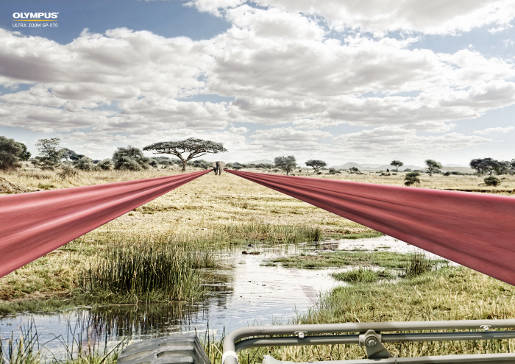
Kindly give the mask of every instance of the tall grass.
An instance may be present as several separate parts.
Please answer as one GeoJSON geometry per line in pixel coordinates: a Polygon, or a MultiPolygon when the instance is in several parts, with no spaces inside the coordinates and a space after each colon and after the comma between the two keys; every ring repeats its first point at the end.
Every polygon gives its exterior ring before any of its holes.
{"type": "Polygon", "coordinates": [[[107,291],[119,294],[131,294],[139,296],[157,292],[164,294],[171,300],[187,300],[200,295],[203,291],[201,286],[202,276],[199,269],[216,266],[214,259],[208,252],[188,250],[185,246],[154,244],[152,245],[133,245],[122,247],[109,247],[103,257],[99,258],[82,276],[80,280],[82,288],[89,292],[107,291]]]}
{"type": "Polygon", "coordinates": [[[89,334],[89,330],[84,330],[84,326],[89,324],[83,320],[79,318],[73,325],[68,321],[67,328],[67,332],[53,338],[46,342],[41,343],[38,331],[33,320],[25,327],[20,327],[20,332],[17,337],[13,331],[9,339],[0,340],[0,364],[29,364],[52,363],[85,364],[115,364],[118,356],[127,343],[124,339],[109,349],[107,345],[107,332],[104,333],[104,337],[100,337],[93,340],[89,334]],[[52,343],[58,343],[52,349],[48,346],[52,343]],[[56,356],[55,351],[60,352],[59,356],[56,356]],[[44,349],[47,357],[42,353],[44,349]],[[64,337],[68,338],[65,342],[64,337]]]}
{"type": "Polygon", "coordinates": [[[408,278],[412,278],[431,271],[434,265],[434,263],[430,260],[422,253],[416,253],[412,254],[404,269],[404,276],[408,278]]]}

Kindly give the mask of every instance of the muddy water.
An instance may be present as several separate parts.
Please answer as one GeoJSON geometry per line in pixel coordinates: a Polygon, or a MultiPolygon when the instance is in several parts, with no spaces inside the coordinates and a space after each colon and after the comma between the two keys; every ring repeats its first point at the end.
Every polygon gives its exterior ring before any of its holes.
{"type": "Polygon", "coordinates": [[[201,337],[207,334],[219,338],[226,332],[248,325],[282,323],[292,322],[298,314],[304,313],[317,302],[320,295],[343,283],[335,281],[331,276],[335,269],[317,270],[287,269],[279,266],[266,266],[266,261],[271,258],[299,253],[304,251],[352,249],[381,250],[401,252],[414,252],[420,250],[390,237],[380,237],[369,239],[332,241],[317,245],[283,246],[272,248],[247,248],[246,253],[260,253],[256,255],[244,253],[242,249],[223,254],[221,258],[230,268],[221,273],[226,276],[221,282],[211,285],[209,297],[203,302],[194,304],[152,305],[112,305],[101,307],[78,307],[72,310],[50,314],[21,314],[0,319],[0,337],[4,340],[12,335],[19,336],[20,331],[32,325],[37,329],[39,340],[47,357],[62,356],[66,349],[79,344],[96,343],[97,348],[109,347],[123,339],[140,340],[151,337],[166,335],[173,332],[196,331],[201,337]]]}

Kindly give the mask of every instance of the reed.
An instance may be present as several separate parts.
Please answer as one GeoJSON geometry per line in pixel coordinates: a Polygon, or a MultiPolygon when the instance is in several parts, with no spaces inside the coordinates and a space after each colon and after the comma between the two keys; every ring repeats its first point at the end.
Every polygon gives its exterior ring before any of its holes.
{"type": "Polygon", "coordinates": [[[189,250],[185,247],[178,245],[170,245],[154,244],[152,245],[134,245],[122,247],[111,247],[106,250],[102,257],[98,258],[96,262],[84,272],[80,280],[81,288],[87,292],[95,293],[101,291],[105,291],[123,295],[128,294],[142,296],[156,292],[164,294],[171,300],[187,300],[197,297],[203,292],[201,268],[212,267],[216,264],[211,255],[206,252],[189,250]]]}
{"type": "Polygon", "coordinates": [[[408,278],[412,278],[431,271],[434,265],[424,254],[416,253],[411,255],[410,259],[407,263],[404,269],[404,276],[408,278]]]}

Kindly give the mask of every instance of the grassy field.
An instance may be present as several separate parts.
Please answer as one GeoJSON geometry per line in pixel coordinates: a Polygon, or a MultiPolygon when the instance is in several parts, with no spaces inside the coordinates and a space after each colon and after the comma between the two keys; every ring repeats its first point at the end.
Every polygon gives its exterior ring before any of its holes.
{"type": "MultiPolygon", "coordinates": [[[[312,241],[328,238],[371,236],[375,233],[369,229],[279,193],[229,174],[218,176],[211,174],[193,181],[93,231],[57,250],[0,279],[0,312],[51,310],[60,306],[95,301],[95,296],[103,301],[116,300],[125,302],[136,299],[131,295],[108,294],[112,289],[92,293],[84,283],[84,275],[97,267],[113,249],[135,249],[152,246],[159,250],[164,246],[172,246],[177,253],[185,255],[180,260],[191,260],[184,254],[193,247],[195,251],[213,253],[213,248],[222,249],[237,245],[252,243],[263,243],[267,244],[312,241]]],[[[80,173],[77,177],[66,180],[59,179],[55,172],[29,169],[0,175],[6,180],[24,190],[35,190],[45,188],[62,188],[168,175],[171,171],[153,170],[138,172],[120,172],[116,171],[80,173]]],[[[200,268],[213,268],[213,262],[206,265],[196,264],[193,271],[185,275],[191,277],[180,282],[186,287],[175,299],[198,299],[198,281],[205,278],[200,268]]]]}
{"type": "MultiPolygon", "coordinates": [[[[515,289],[509,285],[462,267],[444,267],[439,270],[388,283],[359,282],[348,286],[337,288],[326,296],[307,314],[299,317],[298,322],[310,324],[315,323],[364,322],[422,320],[502,319],[515,317],[515,289]]],[[[246,364],[260,362],[264,355],[272,355],[277,359],[289,361],[312,361],[358,359],[364,358],[364,349],[356,345],[321,346],[289,347],[251,349],[240,353],[240,363],[246,364]]],[[[394,356],[420,356],[449,354],[515,352],[515,340],[436,342],[392,344],[385,345],[394,356]]],[[[220,363],[220,353],[212,347],[210,351],[213,363],[220,363]]]]}
{"type": "MultiPolygon", "coordinates": [[[[209,174],[183,186],[101,227],[0,279],[0,313],[51,310],[68,305],[101,301],[131,302],[140,300],[143,294],[148,301],[193,300],[203,294],[199,282],[209,279],[220,267],[216,257],[217,251],[247,244],[295,243],[337,238],[377,237],[375,231],[233,175],[225,174],[219,177],[209,174]],[[172,273],[162,279],[162,273],[152,277],[135,273],[149,271],[146,267],[158,261],[162,269],[172,273]],[[135,250],[142,256],[135,267],[128,267],[135,250]],[[120,279],[132,271],[134,280],[120,279]]],[[[317,269],[329,267],[360,266],[365,268],[340,274],[337,278],[352,283],[348,286],[337,289],[327,296],[307,315],[298,319],[302,322],[319,322],[504,318],[515,317],[515,291],[513,287],[465,268],[448,267],[390,281],[391,272],[409,266],[412,258],[406,255],[384,252],[345,251],[336,253],[323,253],[316,256],[304,255],[277,259],[269,264],[280,264],[286,267],[317,269]],[[370,272],[369,266],[382,267],[380,272],[370,272]]],[[[66,180],[58,179],[56,172],[27,169],[0,175],[20,192],[88,185],[168,175],[177,171],[151,170],[140,172],[82,172],[76,177],[66,180]]],[[[404,355],[426,355],[447,352],[489,352],[515,350],[514,340],[493,344],[410,344],[393,347],[392,352],[404,355]]],[[[515,188],[515,177],[506,175],[500,188],[481,186],[482,178],[475,176],[422,175],[420,187],[428,188],[500,191],[505,194],[515,188]]],[[[314,360],[363,357],[361,349],[340,346],[327,348],[285,348],[272,350],[275,357],[285,360],[314,360]]],[[[402,185],[404,174],[381,176],[377,172],[318,177],[398,185],[402,185]]],[[[257,350],[241,356],[243,362],[261,357],[267,351],[257,350]]],[[[219,359],[214,349],[214,359],[219,359]]]]}

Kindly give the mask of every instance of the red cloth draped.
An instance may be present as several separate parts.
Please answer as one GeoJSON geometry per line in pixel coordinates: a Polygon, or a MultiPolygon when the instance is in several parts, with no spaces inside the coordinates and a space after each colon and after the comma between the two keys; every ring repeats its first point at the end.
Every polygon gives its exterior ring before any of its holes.
{"type": "Polygon", "coordinates": [[[515,286],[515,198],[485,194],[435,190],[333,180],[316,178],[296,177],[227,170],[229,172],[299,199],[416,246],[509,283],[515,286]]]}
{"type": "Polygon", "coordinates": [[[99,185],[20,194],[4,196],[0,196],[0,277],[30,262],[88,232],[170,191],[211,171],[209,170],[172,176],[99,185]]]}

